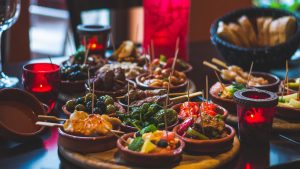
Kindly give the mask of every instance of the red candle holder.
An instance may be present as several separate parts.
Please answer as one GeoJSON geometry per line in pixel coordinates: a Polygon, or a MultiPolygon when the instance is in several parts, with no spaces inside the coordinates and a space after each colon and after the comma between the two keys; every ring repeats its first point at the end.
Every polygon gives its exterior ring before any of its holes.
{"type": "Polygon", "coordinates": [[[60,76],[59,71],[60,67],[58,65],[49,63],[35,63],[33,64],[28,64],[23,66],[22,82],[25,90],[31,93],[37,97],[40,101],[48,105],[49,109],[48,108],[48,113],[49,113],[54,109],[59,91],[60,80],[60,76]]]}
{"type": "Polygon", "coordinates": [[[144,38],[143,47],[145,52],[148,52],[148,48],[150,48],[153,41],[154,54],[155,53],[153,57],[158,58],[162,55],[164,55],[168,58],[173,58],[175,54],[176,42],[179,38],[179,51],[178,58],[181,58],[183,60],[188,61],[188,52],[187,48],[188,34],[189,23],[190,5],[190,0],[143,0],[144,12],[144,38]]]}
{"type": "Polygon", "coordinates": [[[270,136],[272,127],[273,119],[277,103],[278,103],[278,96],[274,93],[267,91],[255,89],[244,89],[246,90],[241,90],[234,93],[234,99],[237,104],[238,124],[240,141],[252,144],[253,143],[257,144],[258,143],[268,143],[270,136]]]}
{"type": "Polygon", "coordinates": [[[78,25],[77,27],[77,31],[79,35],[79,39],[82,46],[87,46],[88,49],[89,47],[89,53],[92,54],[100,54],[100,56],[104,58],[105,56],[105,51],[107,47],[108,36],[110,31],[110,27],[109,26],[93,25],[78,25]]]}

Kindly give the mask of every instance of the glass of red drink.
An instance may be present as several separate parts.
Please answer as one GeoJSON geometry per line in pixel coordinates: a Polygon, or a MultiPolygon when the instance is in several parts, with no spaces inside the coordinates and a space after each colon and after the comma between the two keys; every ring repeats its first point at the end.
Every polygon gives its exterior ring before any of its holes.
{"type": "Polygon", "coordinates": [[[259,144],[269,144],[269,138],[271,133],[273,120],[274,115],[278,101],[278,96],[274,93],[267,91],[255,89],[244,89],[246,90],[241,90],[234,93],[234,99],[237,104],[238,125],[240,141],[256,145],[259,144]]]}
{"type": "Polygon", "coordinates": [[[190,0],[143,0],[144,10],[144,40],[143,45],[144,51],[148,52],[148,48],[150,48],[152,42],[154,50],[154,56],[151,57],[159,58],[161,54],[166,56],[167,58],[171,58],[175,56],[175,52],[177,39],[179,39],[179,52],[178,57],[186,61],[188,60],[187,41],[189,22],[190,4],[190,0]]]}
{"type": "Polygon", "coordinates": [[[49,113],[54,109],[59,91],[60,80],[60,76],[59,72],[60,68],[58,65],[49,63],[35,63],[31,64],[28,64],[23,66],[22,82],[25,90],[31,93],[37,97],[41,102],[46,104],[49,107],[48,112],[49,113]]]}

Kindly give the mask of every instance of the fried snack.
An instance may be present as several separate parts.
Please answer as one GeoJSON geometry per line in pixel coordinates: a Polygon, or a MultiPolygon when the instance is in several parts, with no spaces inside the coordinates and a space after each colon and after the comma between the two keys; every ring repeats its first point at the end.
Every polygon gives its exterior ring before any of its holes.
{"type": "Polygon", "coordinates": [[[246,34],[240,25],[233,23],[229,23],[228,26],[232,31],[239,39],[241,41],[241,45],[244,47],[250,47],[250,42],[246,35],[246,34]]]}

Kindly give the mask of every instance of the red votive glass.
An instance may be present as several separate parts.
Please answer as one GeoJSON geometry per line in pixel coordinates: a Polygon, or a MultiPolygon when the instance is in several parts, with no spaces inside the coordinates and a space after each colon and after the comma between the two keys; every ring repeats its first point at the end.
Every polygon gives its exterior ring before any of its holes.
{"type": "Polygon", "coordinates": [[[190,0],[143,0],[144,12],[144,38],[143,47],[145,52],[148,52],[148,48],[151,48],[151,41],[153,44],[154,57],[158,59],[161,54],[166,56],[168,58],[174,58],[177,39],[179,39],[179,52],[178,57],[183,60],[188,61],[188,56],[187,43],[189,23],[190,5],[190,0]]]}
{"type": "Polygon", "coordinates": [[[49,107],[48,112],[49,113],[54,109],[59,91],[60,80],[60,76],[59,71],[60,67],[58,65],[49,63],[36,63],[32,64],[28,64],[23,66],[22,82],[25,90],[31,93],[37,97],[41,102],[46,104],[49,107]]]}
{"type": "Polygon", "coordinates": [[[108,37],[110,32],[110,28],[109,26],[95,25],[78,25],[77,27],[77,31],[79,35],[80,43],[83,46],[87,46],[85,47],[89,48],[89,53],[92,54],[98,54],[102,57],[105,57],[105,51],[107,47],[108,37]]]}
{"type": "Polygon", "coordinates": [[[234,93],[234,99],[237,104],[238,125],[240,141],[252,144],[264,144],[269,142],[269,140],[272,128],[273,119],[277,103],[278,103],[278,96],[274,93],[267,91],[255,89],[244,89],[246,90],[241,90],[234,93]]]}

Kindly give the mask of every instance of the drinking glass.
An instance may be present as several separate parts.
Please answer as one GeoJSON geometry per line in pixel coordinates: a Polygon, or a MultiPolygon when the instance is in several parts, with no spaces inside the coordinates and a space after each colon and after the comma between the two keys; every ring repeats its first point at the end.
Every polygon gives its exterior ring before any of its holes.
{"type": "Polygon", "coordinates": [[[19,16],[21,7],[20,0],[0,0],[0,88],[11,87],[15,86],[18,82],[19,80],[15,77],[9,77],[3,72],[2,63],[3,57],[2,59],[1,50],[1,39],[3,31],[4,31],[11,27],[17,20],[19,16]]]}
{"type": "Polygon", "coordinates": [[[60,69],[58,65],[49,63],[35,63],[33,64],[28,64],[24,66],[23,67],[22,81],[23,83],[24,89],[29,92],[36,96],[40,101],[48,105],[49,109],[48,108],[48,113],[49,113],[54,109],[58,95],[59,91],[60,79],[59,69],[60,69]]]}

